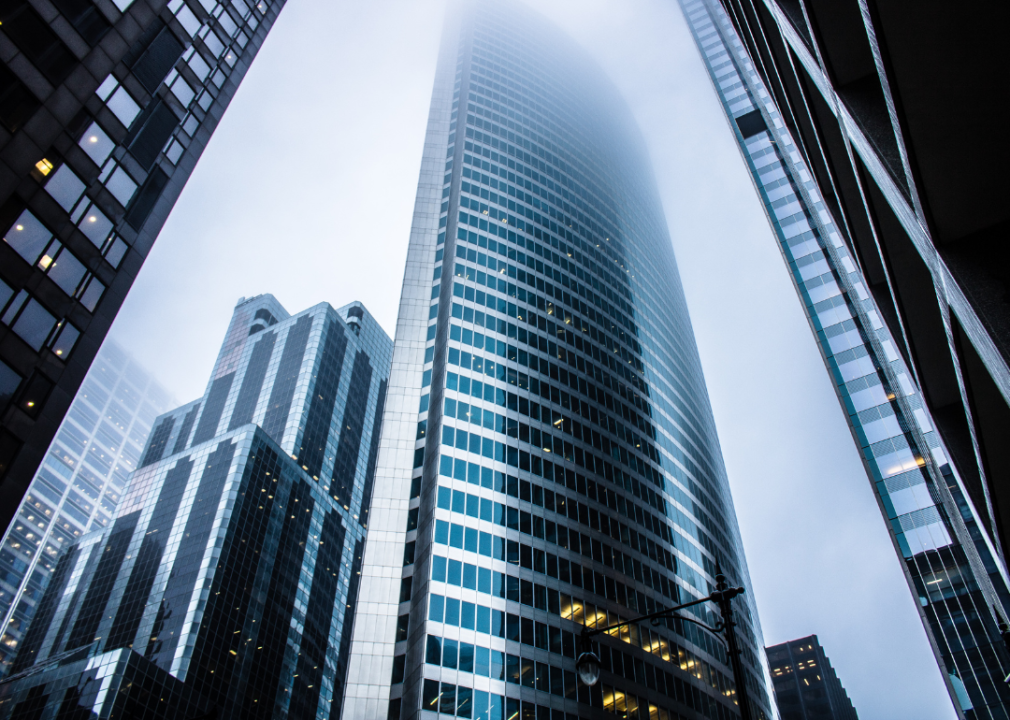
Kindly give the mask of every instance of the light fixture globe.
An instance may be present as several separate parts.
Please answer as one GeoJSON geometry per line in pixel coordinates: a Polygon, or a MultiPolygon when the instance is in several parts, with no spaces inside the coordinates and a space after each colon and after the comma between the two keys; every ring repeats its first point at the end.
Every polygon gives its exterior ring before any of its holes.
{"type": "Polygon", "coordinates": [[[599,681],[601,671],[601,667],[599,657],[593,652],[590,651],[581,653],[577,659],[576,666],[579,679],[585,686],[592,687],[599,681]]]}

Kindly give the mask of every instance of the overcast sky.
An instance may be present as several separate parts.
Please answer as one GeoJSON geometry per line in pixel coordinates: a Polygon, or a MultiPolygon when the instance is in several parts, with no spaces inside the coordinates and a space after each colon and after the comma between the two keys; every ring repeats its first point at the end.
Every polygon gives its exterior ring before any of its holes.
{"type": "MultiPolygon", "coordinates": [[[[862,720],[948,720],[955,717],[900,566],[797,296],[691,37],[674,0],[539,0],[535,5],[582,44],[617,84],[641,125],[651,152],[701,354],[742,532],[767,645],[817,633],[862,720]]],[[[113,327],[112,336],[147,367],[181,403],[202,395],[236,300],[271,292],[293,313],[325,300],[336,306],[358,299],[393,332],[443,13],[442,0],[289,0],[163,230],[113,327]]]]}

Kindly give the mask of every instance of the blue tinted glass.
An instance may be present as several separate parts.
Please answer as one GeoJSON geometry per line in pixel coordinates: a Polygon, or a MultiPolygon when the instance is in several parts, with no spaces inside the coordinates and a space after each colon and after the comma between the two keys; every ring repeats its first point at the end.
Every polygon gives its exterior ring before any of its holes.
{"type": "Polygon", "coordinates": [[[449,510],[451,506],[452,491],[448,488],[443,486],[438,487],[437,506],[442,509],[449,510]]]}
{"type": "Polygon", "coordinates": [[[469,564],[464,564],[463,569],[463,573],[462,586],[468,589],[476,589],[476,584],[477,570],[476,566],[469,564]]]}
{"type": "Polygon", "coordinates": [[[459,664],[458,669],[462,672],[468,672],[472,673],[474,670],[474,645],[467,643],[460,643],[459,650],[459,664]]]}
{"type": "Polygon", "coordinates": [[[459,626],[459,621],[460,601],[453,598],[445,598],[445,611],[444,622],[448,625],[459,626]]]}
{"type": "Polygon", "coordinates": [[[442,595],[432,594],[430,597],[429,621],[441,622],[443,617],[444,599],[442,595]]]}
{"type": "MultiPolygon", "coordinates": [[[[472,699],[473,707],[473,715],[477,718],[491,717],[487,715],[488,709],[488,693],[480,690],[474,690],[472,699]]],[[[477,674],[487,675],[487,673],[478,673],[477,674]]]]}
{"type": "Polygon", "coordinates": [[[458,661],[458,646],[457,641],[444,638],[442,652],[442,665],[447,668],[456,669],[458,661]]]}
{"type": "Polygon", "coordinates": [[[448,567],[447,582],[452,585],[461,586],[462,568],[462,563],[457,560],[448,560],[448,567]]]}
{"type": "Polygon", "coordinates": [[[428,635],[427,639],[426,652],[426,663],[437,665],[441,665],[441,639],[437,637],[428,635]]]}
{"type": "Polygon", "coordinates": [[[437,555],[433,557],[432,570],[432,580],[444,582],[446,577],[446,558],[437,555]]]}

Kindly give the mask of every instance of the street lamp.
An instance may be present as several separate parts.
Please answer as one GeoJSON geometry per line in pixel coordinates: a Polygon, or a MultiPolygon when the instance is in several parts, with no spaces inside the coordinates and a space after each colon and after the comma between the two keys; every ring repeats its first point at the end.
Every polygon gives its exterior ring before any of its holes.
{"type": "Polygon", "coordinates": [[[581,635],[581,651],[576,662],[578,676],[583,685],[593,687],[600,679],[601,663],[597,654],[593,652],[591,638],[614,629],[648,620],[655,621],[670,617],[694,623],[715,634],[724,634],[735,682],[737,700],[742,720],[752,720],[742,665],[740,661],[741,651],[737,644],[731,600],[746,591],[743,587],[729,587],[718,563],[716,569],[716,591],[706,597],[659,611],[630,620],[590,630],[588,626],[584,626],[581,635]],[[689,617],[678,614],[680,610],[711,601],[719,606],[722,619],[714,628],[689,617]]]}
{"type": "MultiPolygon", "coordinates": [[[[580,681],[584,684],[591,687],[597,683],[600,677],[601,669],[601,665],[599,657],[591,649],[581,653],[578,658],[576,663],[576,667],[580,681]]],[[[583,634],[584,639],[586,634],[583,634]]]]}

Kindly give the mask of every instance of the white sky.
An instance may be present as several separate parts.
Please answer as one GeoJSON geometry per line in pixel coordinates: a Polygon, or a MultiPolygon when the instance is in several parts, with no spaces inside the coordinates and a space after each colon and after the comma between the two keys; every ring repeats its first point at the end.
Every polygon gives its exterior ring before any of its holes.
{"type": "MultiPolygon", "coordinates": [[[[764,214],[675,0],[539,0],[533,4],[582,44],[618,85],[642,127],[651,152],[691,312],[734,496],[767,645],[817,633],[862,720],[947,720],[955,716],[854,444],[764,214]]],[[[293,313],[325,300],[336,306],[358,299],[393,332],[443,13],[442,0],[289,0],[162,232],[111,333],[183,403],[201,395],[238,297],[271,292],[293,313]]]]}

